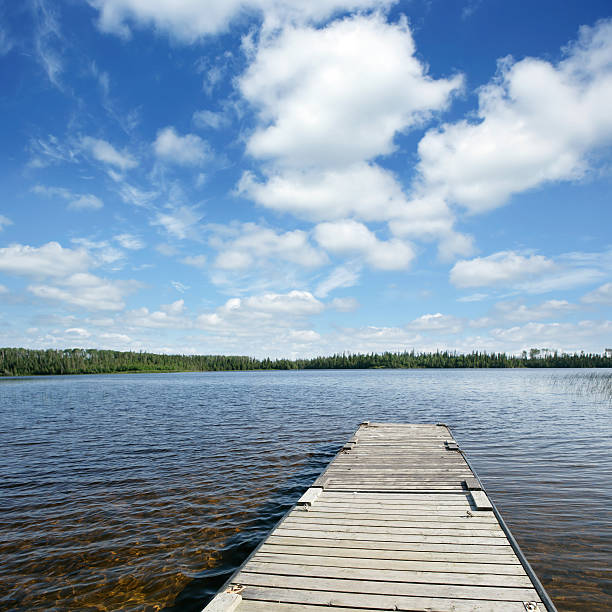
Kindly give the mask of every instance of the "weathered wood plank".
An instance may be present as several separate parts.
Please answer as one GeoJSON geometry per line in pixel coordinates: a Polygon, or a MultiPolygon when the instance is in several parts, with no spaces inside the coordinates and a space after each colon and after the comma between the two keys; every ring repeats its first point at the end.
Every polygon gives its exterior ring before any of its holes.
{"type": "Polygon", "coordinates": [[[272,543],[286,545],[311,546],[317,546],[329,548],[330,550],[342,548],[359,549],[369,549],[393,551],[421,551],[451,553],[466,553],[473,554],[477,553],[494,554],[508,554],[514,556],[514,553],[509,543],[497,542],[493,544],[483,544],[474,542],[470,540],[461,539],[462,543],[440,542],[422,538],[416,542],[412,537],[410,541],[402,540],[389,541],[357,539],[315,537],[311,531],[307,535],[303,533],[301,537],[289,535],[277,535],[273,532],[266,541],[272,543]]]}
{"type": "Polygon", "coordinates": [[[322,488],[316,487],[311,487],[301,496],[296,505],[310,505],[319,497],[323,490],[322,488]]]}
{"type": "Polygon", "coordinates": [[[236,577],[236,583],[243,585],[283,588],[306,589],[313,591],[330,591],[359,594],[383,594],[396,596],[439,597],[453,599],[478,599],[510,601],[531,601],[538,598],[536,591],[530,588],[474,586],[438,584],[406,583],[355,579],[315,578],[304,576],[284,576],[276,574],[261,574],[242,570],[236,577]]]}
{"type": "Polygon", "coordinates": [[[474,491],[470,491],[470,494],[475,506],[479,510],[483,510],[492,509],[491,503],[486,495],[483,491],[476,490],[474,491]]]}
{"type": "Polygon", "coordinates": [[[327,530],[303,529],[292,529],[288,527],[281,526],[272,533],[276,536],[297,537],[339,540],[349,539],[359,541],[371,541],[379,543],[387,542],[410,543],[426,543],[480,545],[505,545],[507,540],[503,536],[492,536],[488,537],[469,534],[456,535],[414,533],[404,533],[400,534],[376,532],[372,533],[356,531],[352,532],[327,530]]]}
{"type": "Polygon", "coordinates": [[[420,570],[342,567],[326,565],[295,564],[291,563],[266,561],[259,559],[254,559],[249,563],[248,572],[281,575],[297,577],[302,576],[314,578],[331,578],[357,580],[411,583],[480,586],[490,586],[508,588],[531,588],[531,582],[527,575],[509,575],[451,572],[433,572],[420,570]]]}
{"type": "Polygon", "coordinates": [[[499,529],[497,522],[494,518],[484,520],[468,516],[436,518],[427,515],[421,519],[411,520],[407,518],[398,518],[394,520],[387,520],[389,515],[374,515],[374,519],[369,517],[372,515],[346,515],[336,518],[330,518],[328,513],[295,511],[285,519],[284,524],[310,524],[391,527],[406,528],[424,528],[470,530],[480,529],[484,530],[499,529]]]}
{"type": "MultiPolygon", "coordinates": [[[[310,554],[300,554],[288,552],[267,552],[271,549],[260,550],[252,559],[256,561],[294,564],[334,566],[348,568],[399,570],[437,572],[446,572],[527,576],[521,565],[485,563],[419,560],[377,559],[358,557],[350,557],[327,556],[318,553],[323,549],[316,549],[310,554]]],[[[283,551],[287,551],[290,547],[283,547],[283,551]]]]}
{"type": "Polygon", "coordinates": [[[339,612],[346,612],[345,605],[353,612],[357,610],[392,610],[405,611],[426,610],[430,612],[525,612],[525,608],[522,602],[510,601],[501,601],[460,600],[425,597],[399,597],[379,595],[363,594],[356,595],[351,593],[322,591],[321,592],[296,589],[270,588],[249,586],[242,592],[245,600],[240,609],[249,610],[248,606],[257,601],[264,603],[269,608],[250,608],[258,612],[263,609],[276,610],[272,605],[288,605],[292,607],[278,608],[279,611],[289,610],[293,612],[319,612],[321,606],[329,606],[339,612]],[[305,605],[311,604],[306,609],[293,607],[294,604],[305,605]]]}
{"type": "Polygon", "coordinates": [[[464,563],[512,565],[522,568],[519,561],[510,547],[493,553],[479,552],[478,548],[472,553],[450,551],[440,552],[424,550],[411,550],[405,549],[395,550],[372,548],[326,547],[312,545],[266,543],[261,547],[260,552],[275,554],[302,554],[308,556],[314,555],[321,559],[329,557],[388,560],[425,562],[430,561],[437,561],[453,563],[464,563]]]}
{"type": "Polygon", "coordinates": [[[338,510],[322,509],[312,505],[307,511],[297,510],[290,514],[288,518],[307,517],[307,520],[338,520],[342,519],[360,521],[364,521],[368,524],[374,522],[380,525],[406,523],[418,524],[433,523],[451,523],[459,525],[483,523],[498,525],[497,521],[491,512],[477,511],[468,515],[465,510],[456,513],[428,512],[413,510],[412,513],[404,511],[389,511],[383,514],[381,509],[376,508],[369,511],[349,506],[338,510]]]}
{"type": "Polygon", "coordinates": [[[326,529],[332,531],[342,531],[348,533],[375,533],[394,534],[413,533],[426,535],[431,534],[441,534],[450,535],[456,533],[461,536],[482,535],[493,537],[505,537],[504,533],[497,524],[486,523],[482,524],[476,523],[433,523],[385,521],[375,521],[344,519],[320,519],[307,513],[295,513],[285,519],[283,525],[291,528],[310,529],[326,529]]]}
{"type": "Polygon", "coordinates": [[[203,612],[233,612],[237,610],[242,601],[241,594],[224,592],[216,595],[210,603],[204,608],[203,612]]]}

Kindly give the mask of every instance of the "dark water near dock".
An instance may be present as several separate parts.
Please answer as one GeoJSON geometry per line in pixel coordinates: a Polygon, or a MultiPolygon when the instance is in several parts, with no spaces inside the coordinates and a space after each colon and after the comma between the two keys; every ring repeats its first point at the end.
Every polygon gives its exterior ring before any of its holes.
{"type": "Polygon", "coordinates": [[[579,385],[585,370],[369,370],[351,371],[253,372],[121,375],[11,379],[0,380],[0,610],[199,610],[320,472],[362,420],[448,423],[559,610],[612,610],[610,563],[612,556],[612,402],[595,388],[579,385]]]}

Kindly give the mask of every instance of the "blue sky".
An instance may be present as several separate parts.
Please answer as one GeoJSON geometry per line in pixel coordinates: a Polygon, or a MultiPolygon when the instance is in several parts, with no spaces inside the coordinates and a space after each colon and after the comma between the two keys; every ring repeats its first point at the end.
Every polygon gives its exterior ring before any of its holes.
{"type": "Polygon", "coordinates": [[[529,2],[413,0],[87,0],[9,2],[0,0],[1,207],[0,212],[0,345],[41,348],[74,346],[189,353],[218,353],[297,357],[346,351],[475,350],[519,352],[530,347],[601,352],[612,345],[612,206],[612,12],[608,1],[529,2]]]}

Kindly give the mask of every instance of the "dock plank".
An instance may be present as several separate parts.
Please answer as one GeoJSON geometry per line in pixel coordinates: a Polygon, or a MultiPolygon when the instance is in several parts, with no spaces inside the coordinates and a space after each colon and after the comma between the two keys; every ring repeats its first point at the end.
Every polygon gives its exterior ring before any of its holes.
{"type": "Polygon", "coordinates": [[[553,607],[545,607],[529,567],[523,564],[493,508],[447,427],[442,425],[369,423],[363,424],[295,506],[219,593],[240,593],[237,612],[318,612],[323,605],[339,612],[366,610],[428,610],[432,612],[522,612],[533,602],[541,611],[555,612],[553,607]]]}

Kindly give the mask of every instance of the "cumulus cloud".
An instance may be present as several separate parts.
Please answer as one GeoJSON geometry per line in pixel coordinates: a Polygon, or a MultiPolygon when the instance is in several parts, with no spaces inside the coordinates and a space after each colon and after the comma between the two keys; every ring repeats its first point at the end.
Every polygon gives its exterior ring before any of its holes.
{"type": "MultiPolygon", "coordinates": [[[[294,290],[284,294],[269,293],[241,298],[232,298],[214,312],[203,314],[197,317],[196,324],[199,328],[214,331],[227,331],[232,330],[243,335],[249,331],[249,327],[253,325],[262,326],[270,326],[275,329],[290,327],[302,319],[321,313],[325,308],[325,304],[306,291],[294,290]]],[[[262,333],[263,327],[256,331],[262,333]]]]}
{"type": "Polygon", "coordinates": [[[306,232],[299,230],[278,233],[270,228],[263,227],[254,223],[246,223],[230,227],[219,227],[217,233],[211,238],[210,242],[219,252],[215,262],[216,267],[228,270],[240,270],[268,263],[270,259],[294,263],[304,267],[316,267],[328,262],[325,254],[311,245],[306,232]]]}
{"type": "Polygon", "coordinates": [[[200,136],[193,134],[179,135],[173,127],[166,127],[158,132],[154,145],[154,149],[157,156],[167,162],[182,165],[200,165],[210,158],[210,151],[207,143],[200,136]]]}
{"type": "Polygon", "coordinates": [[[324,28],[289,27],[279,36],[261,42],[253,62],[238,83],[245,98],[258,109],[261,123],[247,142],[247,149],[254,157],[275,160],[278,164],[298,167],[342,167],[394,151],[393,139],[396,133],[422,121],[424,115],[445,107],[452,91],[460,86],[461,78],[435,80],[428,76],[422,63],[416,58],[414,44],[407,22],[389,24],[379,13],[369,16],[358,16],[334,22],[324,28]]]}
{"type": "Polygon", "coordinates": [[[468,288],[490,286],[509,287],[528,293],[540,293],[571,288],[599,281],[607,275],[612,258],[612,250],[597,253],[575,252],[560,254],[553,259],[540,255],[510,251],[502,251],[488,256],[458,261],[450,271],[450,281],[459,288],[468,288]]]}
{"type": "Polygon", "coordinates": [[[60,301],[66,304],[81,307],[90,310],[103,310],[118,311],[123,309],[125,305],[123,300],[124,295],[135,288],[135,284],[124,281],[113,281],[99,277],[89,273],[80,272],[61,279],[57,279],[55,285],[39,284],[28,286],[28,290],[39,298],[55,301],[60,301]]]}
{"type": "Polygon", "coordinates": [[[186,42],[192,42],[197,38],[226,30],[232,20],[246,13],[253,13],[263,18],[267,31],[291,21],[318,21],[323,20],[339,11],[368,8],[386,8],[396,0],[209,0],[205,3],[198,0],[158,0],[147,2],[136,0],[88,0],[89,4],[99,11],[98,27],[103,31],[116,34],[122,37],[129,37],[131,33],[130,26],[135,25],[139,27],[154,26],[156,30],[168,33],[177,39],[186,42]]]}
{"type": "Polygon", "coordinates": [[[314,228],[314,236],[318,243],[329,252],[353,255],[361,255],[371,267],[384,270],[396,270],[408,268],[414,257],[414,251],[410,245],[398,239],[393,239],[386,241],[381,241],[363,224],[353,220],[345,220],[335,222],[321,223],[314,228]]]}
{"type": "Polygon", "coordinates": [[[566,300],[550,299],[539,304],[529,305],[524,304],[517,300],[503,301],[496,303],[491,310],[488,316],[483,317],[470,321],[470,327],[489,327],[508,322],[519,322],[524,323],[534,321],[538,321],[562,318],[576,311],[578,307],[566,300]]]}
{"type": "Polygon", "coordinates": [[[445,109],[463,81],[461,76],[435,79],[427,74],[427,68],[417,57],[413,38],[405,20],[390,24],[381,13],[337,20],[320,29],[303,26],[286,27],[278,36],[263,38],[253,52],[253,60],[238,83],[241,93],[257,111],[259,122],[247,141],[247,152],[262,162],[261,175],[246,171],[238,185],[238,192],[265,207],[315,221],[333,221],[351,217],[365,222],[398,220],[392,231],[399,237],[394,244],[400,254],[400,267],[411,257],[400,239],[405,236],[433,238],[445,235],[447,253],[470,254],[472,243],[452,231],[452,216],[445,204],[437,211],[410,203],[396,176],[380,165],[380,157],[395,152],[395,136],[421,124],[435,112],[445,109]]]}
{"type": "Polygon", "coordinates": [[[612,321],[601,321],[583,320],[576,323],[563,323],[555,322],[551,323],[531,322],[521,326],[515,326],[508,328],[494,328],[488,331],[491,340],[498,346],[505,346],[506,350],[527,349],[531,347],[550,347],[561,351],[574,352],[585,350],[599,352],[603,351],[602,339],[609,337],[612,330],[612,321]]]}
{"type": "Polygon", "coordinates": [[[608,110],[612,103],[612,21],[607,20],[590,27],[581,27],[578,40],[565,48],[565,58],[556,65],[540,59],[527,58],[517,62],[510,58],[502,60],[495,78],[479,91],[479,107],[475,120],[464,120],[429,130],[419,144],[418,190],[426,196],[442,197],[447,202],[460,205],[475,214],[503,205],[512,195],[549,182],[578,179],[589,170],[589,156],[598,149],[612,144],[612,116],[608,110]]]}
{"type": "Polygon", "coordinates": [[[0,249],[0,271],[12,274],[37,278],[52,277],[62,277],[87,270],[93,262],[85,249],[75,249],[63,248],[58,242],[50,242],[40,247],[35,247],[27,245],[16,244],[0,249]]]}
{"type": "Polygon", "coordinates": [[[288,212],[296,216],[310,220],[319,221],[340,219],[353,215],[366,221],[383,221],[403,213],[407,200],[393,173],[374,164],[363,162],[359,162],[343,168],[325,168],[308,170],[297,168],[281,171],[273,171],[263,180],[259,180],[252,172],[245,172],[238,185],[238,192],[249,197],[262,206],[281,212],[288,212]]]}
{"type": "Polygon", "coordinates": [[[117,168],[122,171],[136,167],[138,163],[133,157],[126,152],[120,152],[107,141],[90,137],[85,137],[81,139],[81,145],[97,160],[103,163],[117,168]]]}
{"type": "Polygon", "coordinates": [[[6,226],[11,225],[14,223],[7,217],[3,215],[0,215],[0,231],[2,231],[6,226]]]}
{"type": "Polygon", "coordinates": [[[192,326],[192,322],[189,318],[185,316],[185,310],[184,300],[180,299],[170,304],[162,305],[158,311],[151,312],[148,308],[144,307],[126,312],[122,319],[125,324],[132,327],[157,328],[170,328],[175,329],[188,328],[192,326]]]}
{"type": "Polygon", "coordinates": [[[494,285],[506,285],[525,280],[530,277],[538,276],[545,272],[554,269],[553,261],[541,255],[524,255],[511,251],[502,251],[486,257],[480,257],[469,260],[458,261],[451,270],[450,279],[453,285],[462,288],[480,287],[494,285]]]}

